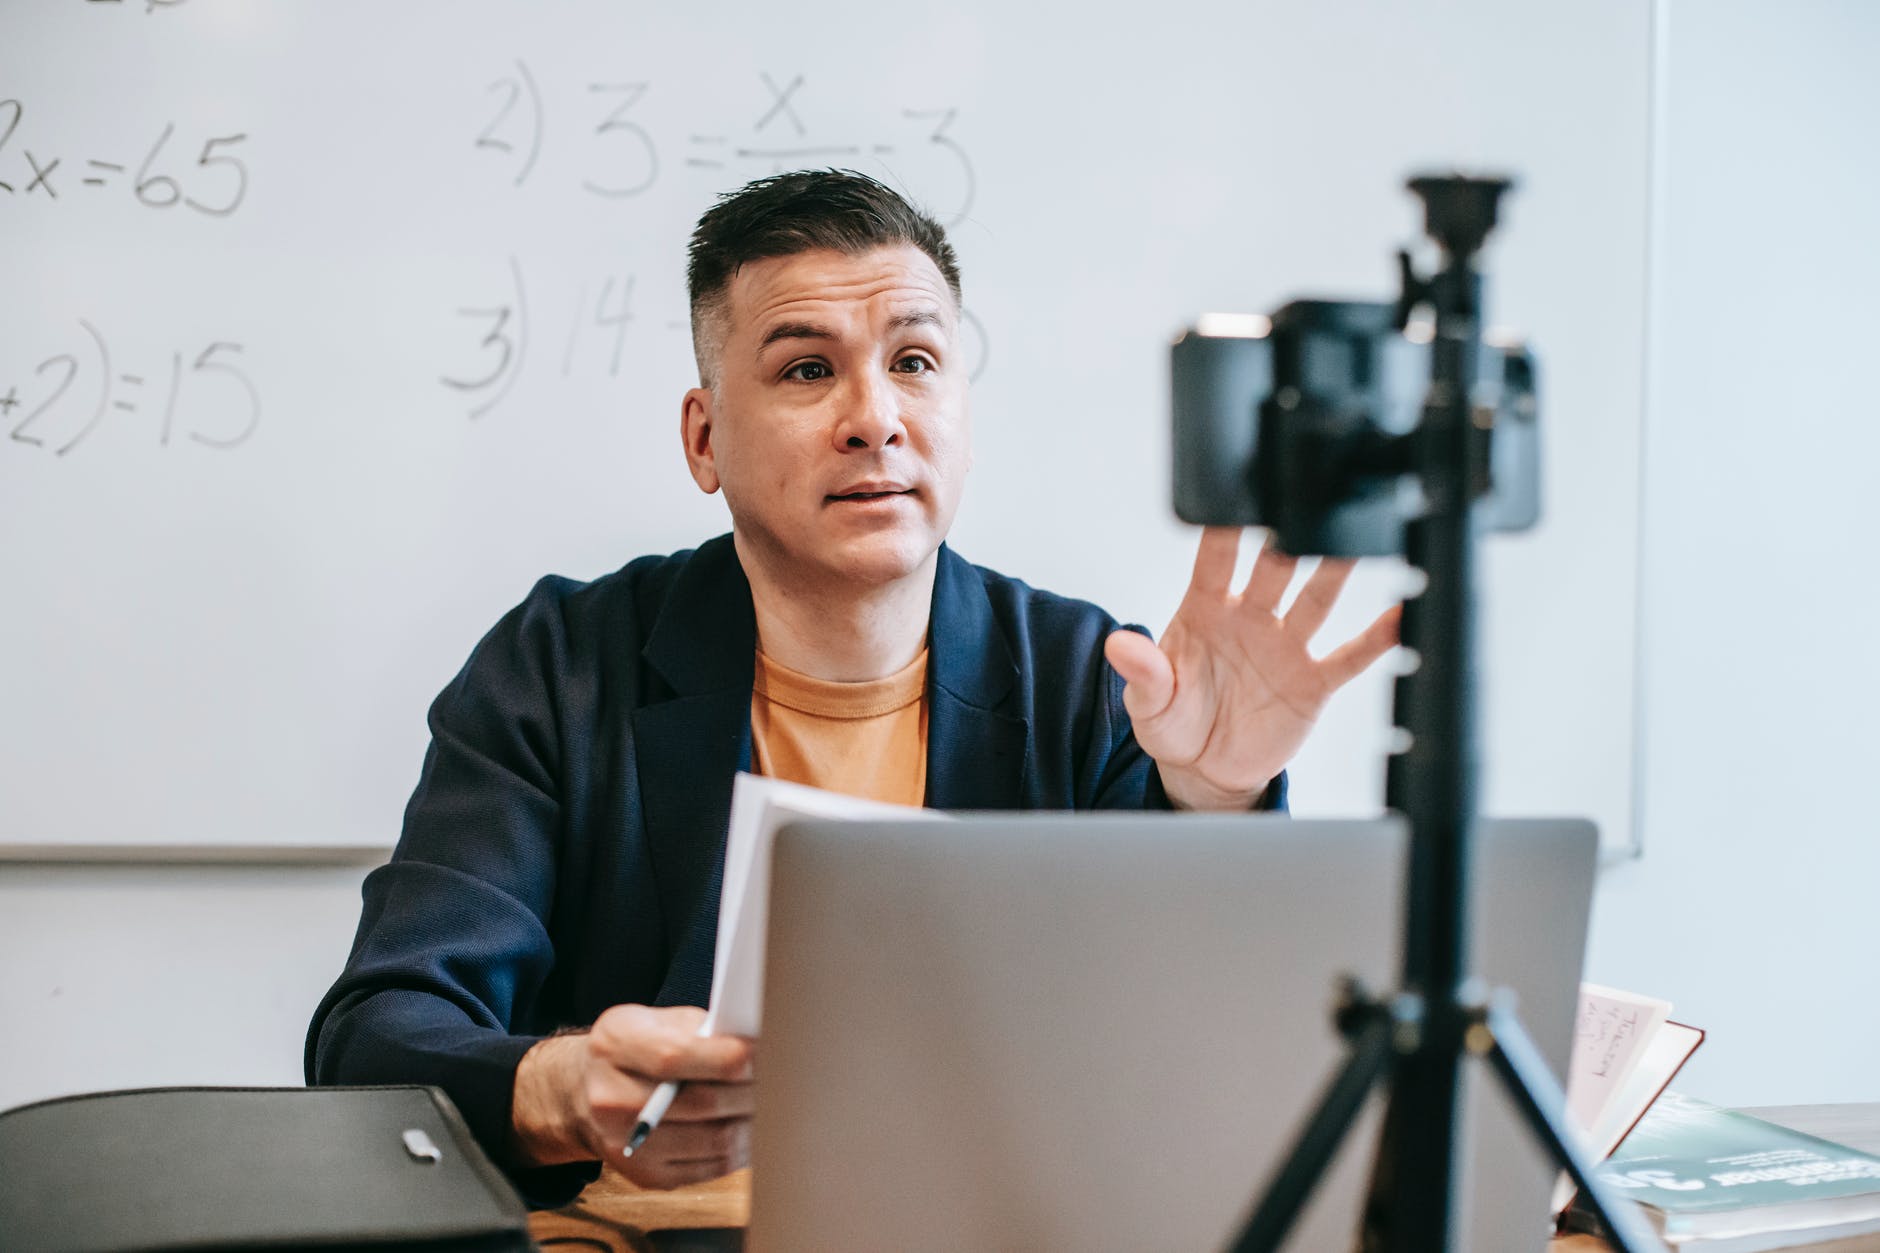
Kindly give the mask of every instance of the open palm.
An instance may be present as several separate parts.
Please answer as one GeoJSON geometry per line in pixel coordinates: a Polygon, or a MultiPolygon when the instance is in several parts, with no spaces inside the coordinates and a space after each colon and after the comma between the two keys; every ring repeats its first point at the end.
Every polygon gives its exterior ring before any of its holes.
{"type": "Polygon", "coordinates": [[[1210,527],[1203,531],[1189,588],[1158,645],[1132,631],[1116,631],[1106,640],[1105,656],[1126,682],[1124,700],[1139,744],[1156,761],[1169,797],[1184,808],[1215,810],[1247,809],[1300,748],[1332,694],[1378,659],[1397,642],[1401,607],[1386,611],[1357,636],[1320,659],[1308,647],[1329,616],[1354,564],[1347,560],[1322,559],[1283,616],[1277,611],[1298,563],[1266,542],[1242,591],[1230,589],[1241,536],[1238,527],[1210,527]]]}

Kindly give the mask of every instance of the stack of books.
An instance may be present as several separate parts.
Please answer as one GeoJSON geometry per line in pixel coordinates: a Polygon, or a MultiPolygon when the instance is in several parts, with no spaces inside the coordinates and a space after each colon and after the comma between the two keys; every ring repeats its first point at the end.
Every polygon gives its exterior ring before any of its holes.
{"type": "MultiPolygon", "coordinates": [[[[1597,1169],[1600,1178],[1640,1204],[1668,1245],[1682,1253],[1747,1253],[1800,1248],[1877,1249],[1880,1241],[1880,1158],[1670,1091],[1662,1093],[1616,1152],[1597,1169]]],[[[1566,1214],[1565,1229],[1599,1233],[1593,1216],[1575,1207],[1566,1214]]]]}
{"type": "MultiPolygon", "coordinates": [[[[1596,1173],[1622,1195],[1638,1201],[1665,1242],[1680,1253],[1745,1253],[1804,1248],[1820,1253],[1880,1250],[1880,1158],[1667,1090],[1669,1084],[1704,1039],[1703,1031],[1671,1020],[1669,1002],[1587,983],[1582,989],[1567,1088],[1568,1112],[1602,1162],[1596,1173]]],[[[1574,1198],[1571,1182],[1564,1177],[1554,1200],[1564,1230],[1605,1235],[1594,1216],[1574,1198]]]]}

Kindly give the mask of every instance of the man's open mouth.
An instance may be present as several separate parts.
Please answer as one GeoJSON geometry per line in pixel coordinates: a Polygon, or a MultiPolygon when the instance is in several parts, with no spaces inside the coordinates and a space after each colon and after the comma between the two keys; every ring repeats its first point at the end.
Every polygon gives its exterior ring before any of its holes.
{"type": "Polygon", "coordinates": [[[860,491],[842,494],[833,494],[825,499],[834,501],[865,501],[889,498],[895,496],[913,494],[914,488],[871,491],[860,491]]]}

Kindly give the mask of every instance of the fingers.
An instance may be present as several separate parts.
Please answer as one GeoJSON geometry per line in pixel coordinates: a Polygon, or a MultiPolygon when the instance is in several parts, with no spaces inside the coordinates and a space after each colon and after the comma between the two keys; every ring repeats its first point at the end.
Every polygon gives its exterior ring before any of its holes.
{"type": "Polygon", "coordinates": [[[1155,717],[1167,708],[1174,696],[1175,676],[1170,660],[1156,644],[1135,631],[1120,629],[1107,636],[1104,648],[1105,657],[1126,683],[1124,696],[1125,706],[1132,720],[1142,722],[1155,717]]]}
{"type": "Polygon", "coordinates": [[[697,1036],[704,1012],[692,1007],[654,1008],[635,1004],[612,1007],[599,1017],[586,1038],[592,1055],[619,1069],[660,1081],[675,1080],[747,1081],[752,1074],[752,1042],[746,1038],[726,1036],[697,1036]]]}
{"type": "Polygon", "coordinates": [[[727,1084],[701,1081],[683,1084],[665,1115],[662,1124],[686,1122],[693,1123],[714,1122],[730,1118],[744,1118],[753,1115],[755,1104],[755,1085],[748,1083],[727,1084]]]}
{"type": "Polygon", "coordinates": [[[1329,689],[1336,690],[1361,673],[1399,642],[1402,606],[1396,605],[1385,611],[1359,635],[1338,648],[1322,661],[1321,670],[1329,689]]]}
{"type": "Polygon", "coordinates": [[[704,1122],[664,1122],[632,1156],[618,1162],[619,1169],[636,1183],[646,1187],[671,1188],[716,1178],[749,1165],[751,1121],[747,1116],[704,1122]]]}
{"type": "Polygon", "coordinates": [[[752,1120],[740,1117],[700,1122],[661,1123],[636,1156],[649,1150],[653,1161],[677,1164],[729,1161],[747,1149],[752,1120]]]}
{"type": "MultiPolygon", "coordinates": [[[[588,1103],[604,1135],[616,1129],[622,1139],[658,1085],[651,1080],[608,1067],[601,1067],[589,1078],[588,1103]]],[[[710,1122],[753,1115],[755,1107],[755,1086],[750,1083],[717,1083],[706,1080],[682,1083],[660,1122],[710,1122]]]]}
{"type": "Polygon", "coordinates": [[[1259,610],[1270,614],[1276,611],[1296,569],[1298,559],[1279,551],[1274,533],[1268,531],[1241,598],[1242,608],[1259,610]]]}
{"type": "MultiPolygon", "coordinates": [[[[1206,527],[1198,545],[1188,596],[1222,602],[1229,599],[1241,533],[1236,527],[1206,527]]],[[[1264,538],[1247,583],[1240,596],[1241,607],[1270,614],[1276,611],[1297,568],[1298,559],[1281,551],[1274,534],[1269,531],[1264,538]]]]}
{"type": "Polygon", "coordinates": [[[1324,625],[1355,566],[1354,561],[1322,558],[1309,577],[1283,619],[1284,625],[1290,635],[1302,643],[1308,643],[1324,625]]]}
{"type": "Polygon", "coordinates": [[[743,1166],[716,1162],[676,1165],[648,1162],[640,1154],[617,1164],[620,1172],[640,1188],[665,1191],[707,1182],[722,1177],[743,1166]]]}
{"type": "Polygon", "coordinates": [[[1218,599],[1228,594],[1237,560],[1240,537],[1240,527],[1205,527],[1198,545],[1190,585],[1190,593],[1218,599]]]}

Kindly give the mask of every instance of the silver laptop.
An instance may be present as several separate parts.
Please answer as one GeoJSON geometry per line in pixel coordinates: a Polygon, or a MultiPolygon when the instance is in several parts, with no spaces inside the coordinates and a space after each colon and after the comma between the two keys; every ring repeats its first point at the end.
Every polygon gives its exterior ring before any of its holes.
{"type": "MultiPolygon", "coordinates": [[[[1232,1239],[1344,1052],[1328,1018],[1335,977],[1350,971],[1380,990],[1395,982],[1405,842],[1399,822],[1081,814],[971,817],[956,823],[802,823],[781,833],[776,847],[753,1159],[752,1248],[767,1253],[797,1250],[1214,1250],[1232,1239]]],[[[1489,822],[1477,858],[1477,971],[1518,993],[1524,1023],[1561,1075],[1567,1058],[1595,866],[1596,834],[1584,821],[1489,822]]],[[[1469,1064],[1464,1230],[1475,1253],[1543,1248],[1552,1170],[1480,1063],[1469,1064]]],[[[1351,1248],[1383,1104],[1376,1099],[1298,1222],[1288,1249],[1351,1248]]]]}

